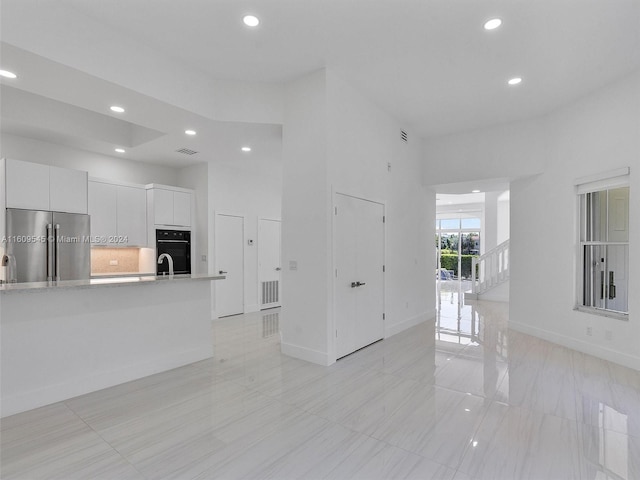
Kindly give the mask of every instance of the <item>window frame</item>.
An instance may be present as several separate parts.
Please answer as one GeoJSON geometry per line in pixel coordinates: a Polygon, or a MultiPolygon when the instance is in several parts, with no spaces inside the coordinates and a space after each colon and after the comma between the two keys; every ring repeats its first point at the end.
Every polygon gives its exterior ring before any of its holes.
{"type": "MultiPolygon", "coordinates": [[[[629,321],[628,303],[626,312],[612,310],[584,305],[584,247],[588,245],[594,245],[598,244],[606,246],[612,245],[626,245],[630,248],[630,239],[626,242],[592,241],[582,240],[582,229],[586,222],[581,208],[582,196],[588,193],[611,190],[624,187],[630,188],[630,167],[625,167],[613,171],[581,178],[575,181],[576,221],[575,225],[576,239],[576,277],[574,301],[574,310],[594,315],[629,321]]],[[[631,193],[629,189],[629,206],[631,203],[631,193]]],[[[628,209],[627,215],[631,214],[628,209]]],[[[627,285],[627,296],[629,291],[627,285]]]]}

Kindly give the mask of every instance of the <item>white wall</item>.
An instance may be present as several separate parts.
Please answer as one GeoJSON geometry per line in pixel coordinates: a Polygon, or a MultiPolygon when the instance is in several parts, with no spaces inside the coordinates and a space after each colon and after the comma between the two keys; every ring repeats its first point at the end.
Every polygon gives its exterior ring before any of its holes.
{"type": "Polygon", "coordinates": [[[286,86],[283,132],[283,183],[282,214],[283,304],[280,323],[282,336],[282,349],[284,353],[328,365],[330,292],[328,273],[330,266],[331,236],[330,231],[330,190],[327,175],[327,133],[326,78],[325,71],[321,70],[290,83],[286,86]],[[290,270],[290,262],[297,262],[297,270],[290,270]]]}
{"type": "Polygon", "coordinates": [[[640,73],[636,74],[601,90],[579,102],[552,115],[547,119],[549,148],[548,166],[543,174],[513,183],[511,190],[511,228],[512,232],[511,321],[541,336],[560,336],[565,343],[614,361],[640,369],[640,297],[634,294],[640,284],[640,257],[637,252],[640,241],[640,202],[630,201],[630,283],[629,321],[623,321],[596,316],[572,310],[575,300],[576,236],[574,179],[624,166],[631,166],[631,196],[635,197],[640,191],[640,73]],[[547,235],[555,240],[549,243],[531,240],[536,233],[540,239],[547,235]],[[536,285],[535,292],[541,302],[530,302],[532,285],[536,285]],[[593,336],[586,336],[586,327],[593,328],[593,336]],[[606,331],[612,331],[612,340],[606,340],[606,331]],[[551,277],[549,269],[555,272],[551,277]]]}
{"type": "MultiPolygon", "coordinates": [[[[640,296],[630,294],[628,322],[574,311],[576,284],[576,197],[573,183],[576,178],[626,166],[631,166],[631,197],[640,191],[640,71],[631,75],[595,92],[575,103],[537,120],[426,141],[427,178],[443,182],[451,176],[437,166],[449,162],[448,169],[467,177],[503,176],[505,169],[513,179],[510,192],[511,229],[510,326],[524,331],[640,370],[640,296]],[[511,160],[512,165],[496,162],[497,158],[511,160]],[[586,327],[593,328],[593,336],[586,336],[586,327]],[[474,165],[486,165],[485,171],[479,171],[474,165]],[[606,340],[606,331],[612,332],[612,340],[606,340]],[[523,176],[540,171],[539,175],[523,176]]],[[[640,203],[632,200],[630,207],[630,292],[638,291],[640,283],[640,258],[637,247],[640,243],[640,203]]]]}
{"type": "Polygon", "coordinates": [[[498,200],[499,192],[486,192],[484,196],[485,200],[483,211],[483,218],[481,242],[481,250],[483,254],[494,248],[498,245],[498,200]]]}
{"type": "Polygon", "coordinates": [[[283,288],[286,296],[281,322],[283,352],[319,363],[331,364],[335,359],[335,348],[333,316],[332,236],[331,231],[333,192],[346,193],[386,204],[386,248],[385,307],[386,312],[385,335],[389,336],[434,316],[435,311],[434,282],[435,258],[430,228],[435,218],[435,193],[421,186],[421,142],[410,132],[411,140],[406,144],[400,140],[401,125],[332,71],[323,70],[289,84],[286,99],[284,133],[283,257],[285,267],[283,288]],[[290,260],[298,261],[298,271],[290,271],[287,267],[290,260]]]}
{"type": "Polygon", "coordinates": [[[433,227],[435,219],[435,192],[428,190],[421,185],[422,165],[422,143],[416,134],[402,125],[329,69],[327,73],[328,115],[328,143],[329,177],[334,191],[382,202],[386,205],[386,217],[385,333],[389,336],[433,316],[435,311],[435,278],[431,273],[435,271],[435,253],[433,245],[433,227]],[[400,139],[401,128],[408,132],[410,140],[406,143],[400,139]]]}
{"type": "Polygon", "coordinates": [[[545,165],[546,153],[546,127],[543,118],[511,123],[492,128],[478,130],[428,139],[424,141],[424,157],[423,184],[434,185],[497,178],[517,178],[541,172],[545,165]]]}
{"type": "Polygon", "coordinates": [[[90,176],[141,184],[154,183],[169,185],[175,185],[177,180],[177,170],[173,168],[108,156],[29,138],[7,134],[2,134],[0,138],[0,157],[58,166],[66,168],[88,171],[90,176]]]}
{"type": "Polygon", "coordinates": [[[508,190],[499,196],[497,207],[497,225],[498,229],[497,236],[497,244],[500,244],[509,239],[510,239],[510,198],[508,190]]]}
{"type": "Polygon", "coordinates": [[[192,273],[203,274],[208,273],[208,231],[209,227],[208,222],[208,211],[209,207],[208,200],[208,163],[202,163],[177,170],[177,179],[176,186],[187,188],[194,190],[194,202],[195,216],[192,220],[192,233],[195,229],[195,244],[195,250],[196,254],[192,261],[192,273]]]}
{"type": "Polygon", "coordinates": [[[214,257],[215,245],[215,213],[222,213],[239,215],[244,217],[244,300],[245,312],[256,311],[260,309],[258,290],[259,281],[258,274],[258,247],[257,243],[258,223],[259,218],[281,219],[282,187],[281,169],[276,169],[269,175],[262,174],[248,170],[230,167],[210,162],[208,166],[208,177],[204,177],[208,184],[208,209],[207,213],[209,248],[208,256],[210,272],[214,271],[216,266],[214,257]],[[251,247],[246,242],[250,239],[254,239],[254,243],[251,247]]]}

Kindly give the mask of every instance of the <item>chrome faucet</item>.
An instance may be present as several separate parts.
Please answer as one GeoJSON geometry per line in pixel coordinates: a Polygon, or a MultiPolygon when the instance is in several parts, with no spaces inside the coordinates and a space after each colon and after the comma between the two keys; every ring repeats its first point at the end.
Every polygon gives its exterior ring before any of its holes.
{"type": "Polygon", "coordinates": [[[6,280],[7,283],[17,283],[17,269],[15,257],[16,256],[9,254],[2,256],[2,261],[1,266],[7,267],[6,280]]]}
{"type": "Polygon", "coordinates": [[[174,268],[172,256],[166,253],[162,253],[158,258],[158,265],[162,264],[165,258],[167,259],[169,268],[169,275],[172,276],[174,275],[174,268]]]}

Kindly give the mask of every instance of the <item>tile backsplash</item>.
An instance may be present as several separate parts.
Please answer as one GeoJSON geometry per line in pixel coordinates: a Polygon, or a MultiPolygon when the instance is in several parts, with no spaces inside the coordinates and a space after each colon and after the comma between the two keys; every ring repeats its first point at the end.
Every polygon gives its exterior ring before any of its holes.
{"type": "Polygon", "coordinates": [[[95,247],[91,249],[91,271],[92,275],[97,274],[124,273],[130,273],[139,272],[139,248],[103,248],[95,247]],[[118,263],[113,266],[112,263],[118,263]]]}

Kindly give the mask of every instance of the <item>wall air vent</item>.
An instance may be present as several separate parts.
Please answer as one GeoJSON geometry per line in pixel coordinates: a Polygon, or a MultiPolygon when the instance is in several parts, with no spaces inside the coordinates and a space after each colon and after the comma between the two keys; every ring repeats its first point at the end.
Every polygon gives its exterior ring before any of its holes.
{"type": "Polygon", "coordinates": [[[402,130],[401,131],[401,140],[405,142],[405,143],[408,142],[408,135],[406,131],[402,130]]]}
{"type": "Polygon", "coordinates": [[[193,155],[198,153],[199,152],[186,148],[181,148],[177,150],[175,151],[186,155],[193,155]]]}

